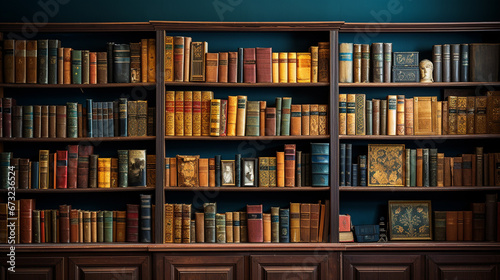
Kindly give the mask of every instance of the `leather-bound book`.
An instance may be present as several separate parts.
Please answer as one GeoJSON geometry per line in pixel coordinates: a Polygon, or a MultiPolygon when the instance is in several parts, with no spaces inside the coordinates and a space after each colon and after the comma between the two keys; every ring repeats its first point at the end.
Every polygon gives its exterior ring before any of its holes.
{"type": "Polygon", "coordinates": [[[296,83],[297,81],[297,53],[295,52],[289,52],[288,55],[288,83],[296,83]]]}
{"type": "Polygon", "coordinates": [[[130,83],[130,44],[114,44],[113,51],[113,82],[118,83],[130,83]]]}
{"type": "Polygon", "coordinates": [[[228,81],[228,52],[221,52],[219,53],[218,70],[218,82],[225,83],[229,82],[228,81]]]}
{"type": "Polygon", "coordinates": [[[442,47],[442,82],[451,82],[451,48],[450,44],[444,44],[442,47]]]}
{"type": "Polygon", "coordinates": [[[92,84],[97,84],[97,52],[89,52],[89,83],[92,84]]]}
{"type": "Polygon", "coordinates": [[[113,226],[113,211],[103,211],[103,229],[104,235],[103,242],[113,242],[114,230],[115,230],[113,226]]]}
{"type": "Polygon", "coordinates": [[[355,134],[358,135],[365,135],[366,133],[366,109],[365,111],[366,103],[366,95],[364,94],[356,94],[355,101],[355,134]]]}
{"type": "Polygon", "coordinates": [[[22,131],[23,110],[23,106],[19,106],[15,105],[16,106],[12,106],[12,136],[15,138],[22,138],[22,131]]]}
{"type": "Polygon", "coordinates": [[[278,152],[276,153],[277,157],[277,187],[285,187],[285,156],[284,152],[278,152]]]}
{"type": "Polygon", "coordinates": [[[473,235],[473,225],[472,227],[473,220],[473,216],[472,211],[463,211],[463,224],[464,229],[463,238],[464,241],[472,241],[473,235]]]}
{"type": "Polygon", "coordinates": [[[18,181],[18,188],[23,189],[28,189],[30,185],[29,175],[30,171],[30,163],[29,159],[26,159],[23,158],[19,159],[19,169],[18,176],[19,174],[18,180],[16,177],[16,181],[18,181]]]}
{"type": "MultiPolygon", "coordinates": [[[[66,130],[67,126],[67,119],[66,114],[67,110],[67,106],[63,105],[57,105],[56,108],[56,134],[57,138],[66,138],[67,136],[66,130]]],[[[50,110],[49,113],[50,115],[50,110]]]]}
{"type": "Polygon", "coordinates": [[[183,82],[184,80],[184,46],[185,48],[184,41],[185,41],[183,36],[175,36],[173,39],[173,47],[174,69],[174,81],[177,82],[183,82]]]}
{"type": "Polygon", "coordinates": [[[370,64],[371,59],[370,46],[369,44],[362,44],[361,47],[361,78],[360,82],[362,83],[366,83],[370,82],[370,74],[371,62],[370,64]]]}
{"type": "Polygon", "coordinates": [[[225,215],[225,223],[226,243],[234,243],[234,239],[233,222],[233,212],[226,212],[225,215]]]}
{"type": "Polygon", "coordinates": [[[141,77],[142,79],[141,72],[141,43],[139,42],[137,43],[130,43],[130,82],[133,83],[137,83],[141,82],[141,77]]]}
{"type": "Polygon", "coordinates": [[[72,50],[71,53],[71,81],[72,84],[82,84],[82,50],[72,50]]]}
{"type": "MultiPolygon", "coordinates": [[[[136,136],[147,136],[147,110],[148,112],[147,100],[138,100],[137,103],[137,132],[136,136]]],[[[113,129],[110,129],[108,124],[108,137],[113,131],[113,129]]],[[[110,116],[109,113],[110,109],[108,109],[108,119],[112,117],[112,113],[110,116]]]]}
{"type": "MultiPolygon", "coordinates": [[[[68,155],[67,162],[67,187],[70,188],[77,188],[77,183],[78,165],[78,161],[79,145],[68,145],[67,150],[68,148],[67,155],[68,155]]],[[[60,160],[58,157],[58,161],[60,160]]]]}
{"type": "Polygon", "coordinates": [[[214,97],[214,93],[211,91],[202,91],[201,94],[201,136],[209,136],[210,134],[210,113],[211,101],[214,97]]]}
{"type": "Polygon", "coordinates": [[[247,205],[247,215],[248,237],[248,242],[255,243],[259,242],[263,242],[263,224],[262,209],[262,205],[247,205]]]}
{"type": "MultiPolygon", "coordinates": [[[[195,136],[201,136],[202,130],[202,92],[200,91],[193,91],[192,112],[192,135],[195,136]]],[[[172,123],[172,127],[173,125],[173,117],[171,121],[172,123]]],[[[168,116],[171,117],[171,115],[168,116]]]]}
{"type": "Polygon", "coordinates": [[[7,83],[15,83],[15,40],[11,39],[7,39],[3,41],[3,63],[2,68],[3,66],[4,82],[7,83]]]}
{"type": "Polygon", "coordinates": [[[108,79],[109,75],[108,70],[111,66],[108,65],[108,56],[107,58],[108,53],[106,52],[97,52],[97,83],[100,84],[104,84],[108,83],[108,79]]]}
{"type": "Polygon", "coordinates": [[[89,50],[82,50],[81,53],[81,76],[82,84],[89,84],[90,82],[90,72],[89,74],[90,69],[90,65],[89,50]]]}
{"type": "Polygon", "coordinates": [[[23,106],[23,114],[22,119],[23,117],[22,124],[22,137],[25,138],[33,138],[34,134],[34,121],[33,106],[29,105],[27,106],[23,106]]]}
{"type": "MultiPolygon", "coordinates": [[[[282,99],[281,120],[281,134],[282,136],[286,136],[290,135],[290,128],[291,108],[292,98],[290,97],[283,97],[282,99]]],[[[316,119],[317,121],[317,117],[316,115],[316,119]]]]}
{"type": "MultiPolygon", "coordinates": [[[[270,242],[275,243],[279,243],[280,227],[280,208],[278,207],[271,207],[270,220],[270,228],[271,226],[270,232],[271,230],[270,238],[270,242]]],[[[264,219],[264,226],[266,225],[264,219]]],[[[264,232],[265,234],[265,230],[264,228],[264,232]]]]}
{"type": "Polygon", "coordinates": [[[344,83],[352,83],[353,81],[353,43],[341,43],[339,46],[339,82],[344,83]]]}
{"type": "Polygon", "coordinates": [[[276,108],[272,107],[267,107],[265,113],[265,136],[275,136],[276,134],[276,108]]]}
{"type": "Polygon", "coordinates": [[[362,45],[360,44],[354,44],[353,47],[353,82],[356,83],[361,83],[362,69],[361,71],[362,59],[362,45]]]}
{"type": "MultiPolygon", "coordinates": [[[[147,42],[148,46],[148,82],[153,84],[156,80],[156,40],[154,39],[149,38],[147,42]]],[[[116,69],[113,70],[116,72],[116,69]]],[[[113,82],[117,82],[116,80],[113,82]]]]}
{"type": "Polygon", "coordinates": [[[301,115],[302,107],[299,103],[299,105],[292,104],[294,105],[291,105],[291,115],[290,120],[291,118],[290,129],[290,135],[294,136],[301,135],[301,115]]]}
{"type": "Polygon", "coordinates": [[[146,150],[129,150],[129,155],[128,178],[128,186],[139,186],[146,187],[146,172],[143,168],[146,162],[146,150]]]}
{"type": "Polygon", "coordinates": [[[49,186],[49,151],[47,150],[40,150],[39,153],[39,188],[42,189],[47,189],[49,186]]]}
{"type": "MultiPolygon", "coordinates": [[[[266,126],[266,112],[267,102],[265,101],[259,101],[259,136],[263,136],[267,134],[265,134],[266,126]]],[[[222,119],[223,117],[222,111],[223,111],[221,106],[221,136],[225,136],[227,136],[225,134],[223,135],[222,132],[222,127],[223,123],[224,123],[222,119]]]]}
{"type": "Polygon", "coordinates": [[[459,96],[457,99],[457,123],[456,121],[457,129],[457,134],[463,135],[467,133],[467,97],[465,96],[459,96]]]}
{"type": "Polygon", "coordinates": [[[128,159],[129,151],[127,150],[119,150],[117,151],[118,155],[118,187],[128,187],[128,159]]]}
{"type": "Polygon", "coordinates": [[[90,214],[90,241],[88,242],[93,242],[93,243],[97,242],[97,212],[95,211],[91,211],[90,214]]]}
{"type": "Polygon", "coordinates": [[[413,135],[414,133],[413,128],[414,124],[413,99],[414,98],[408,98],[410,99],[405,99],[404,104],[404,134],[398,134],[401,135],[413,135]]]}
{"type": "Polygon", "coordinates": [[[89,166],[89,188],[97,188],[98,186],[98,160],[99,156],[95,154],[91,154],[89,158],[90,159],[89,166]]]}
{"type": "Polygon", "coordinates": [[[312,186],[329,186],[329,180],[328,176],[329,172],[329,143],[311,143],[311,154],[312,182],[312,186]]]}
{"type": "Polygon", "coordinates": [[[388,112],[387,108],[388,100],[382,99],[380,102],[380,135],[387,135],[387,116],[388,112]]]}
{"type": "Polygon", "coordinates": [[[433,226],[434,236],[434,241],[446,241],[446,236],[447,216],[447,212],[445,211],[434,211],[433,216],[434,222],[433,226]]]}
{"type": "Polygon", "coordinates": [[[469,45],[467,44],[460,44],[460,82],[468,82],[469,80],[469,45]]]}
{"type": "Polygon", "coordinates": [[[219,135],[222,136],[227,136],[227,100],[223,99],[221,100],[220,109],[220,114],[219,131],[219,135]]]}
{"type": "Polygon", "coordinates": [[[434,68],[433,77],[434,82],[442,82],[442,52],[443,48],[442,45],[435,45],[433,46],[432,59],[434,68]]]}
{"type": "Polygon", "coordinates": [[[457,123],[458,103],[458,97],[456,96],[448,96],[448,134],[453,135],[453,134],[457,134],[457,123]]]}
{"type": "Polygon", "coordinates": [[[463,154],[462,157],[462,185],[465,186],[473,186],[472,177],[473,179],[472,166],[472,154],[463,154]]]}
{"type": "Polygon", "coordinates": [[[244,48],[243,51],[243,82],[248,83],[256,83],[256,52],[255,48],[244,48]]]}
{"type": "Polygon", "coordinates": [[[416,149],[416,186],[418,187],[422,187],[423,185],[423,149],[416,149]]]}
{"type": "Polygon", "coordinates": [[[228,55],[228,82],[231,83],[235,83],[237,82],[238,66],[238,52],[229,52],[228,55]]]}
{"type": "Polygon", "coordinates": [[[321,135],[328,135],[328,126],[329,128],[328,121],[328,105],[324,104],[320,104],[319,106],[318,104],[318,134],[321,135]]]}
{"type": "Polygon", "coordinates": [[[454,158],[450,157],[445,157],[444,176],[444,186],[447,187],[452,186],[453,170],[454,158]]]}
{"type": "Polygon", "coordinates": [[[444,185],[444,176],[445,160],[444,153],[438,153],[437,156],[437,187],[443,187],[444,185]]]}
{"type": "Polygon", "coordinates": [[[198,168],[199,160],[199,155],[193,156],[184,156],[178,155],[177,158],[178,187],[200,187],[199,180],[199,166],[198,168]]]}
{"type": "Polygon", "coordinates": [[[480,187],[483,186],[483,170],[484,166],[483,161],[483,147],[476,147],[475,152],[476,162],[476,166],[475,181],[472,181],[472,185],[480,187]]]}
{"type": "Polygon", "coordinates": [[[91,241],[91,215],[89,211],[83,211],[83,242],[88,243],[92,242],[91,241]]]}
{"type": "Polygon", "coordinates": [[[486,194],[485,209],[485,241],[497,241],[497,224],[498,220],[497,216],[498,198],[497,194],[486,194]]]}
{"type": "Polygon", "coordinates": [[[167,91],[165,97],[165,135],[168,136],[174,136],[175,134],[175,91],[167,91]]]}
{"type": "Polygon", "coordinates": [[[220,124],[221,114],[220,116],[221,111],[220,106],[221,108],[221,100],[219,99],[212,99],[210,102],[210,136],[220,136],[220,124]]]}
{"type": "Polygon", "coordinates": [[[258,174],[259,180],[258,186],[261,187],[269,187],[269,162],[268,157],[259,157],[258,160],[258,166],[259,170],[258,174]]]}
{"type": "Polygon", "coordinates": [[[140,209],[140,242],[146,243],[150,243],[151,241],[151,225],[152,227],[151,213],[152,203],[150,194],[140,194],[140,202],[141,200],[140,209]]]}
{"type": "Polygon", "coordinates": [[[473,241],[485,241],[485,203],[472,203],[472,227],[473,231],[472,238],[473,241]]]}
{"type": "Polygon", "coordinates": [[[68,176],[67,172],[68,166],[68,151],[63,151],[59,150],[58,152],[57,150],[57,183],[56,188],[67,188],[67,176],[68,176]]]}
{"type": "Polygon", "coordinates": [[[190,232],[191,218],[191,204],[182,204],[182,243],[190,243],[191,235],[190,237],[191,230],[190,232]]]}
{"type": "MultiPolygon", "coordinates": [[[[51,105],[49,107],[49,136],[50,138],[54,138],[59,137],[58,134],[63,135],[61,134],[65,131],[58,131],[57,118],[57,107],[59,106],[51,105]]],[[[59,110],[65,114],[64,110],[66,109],[66,106],[61,106],[64,107],[59,110]]],[[[65,124],[63,129],[62,127],[63,125],[61,123],[61,128],[64,130],[66,129],[65,124]]],[[[63,121],[62,116],[61,117],[61,121],[63,121]]],[[[4,113],[4,117],[5,119],[5,115],[4,113]]]]}
{"type": "Polygon", "coordinates": [[[185,82],[189,82],[189,78],[191,59],[191,46],[192,38],[190,37],[184,37],[184,72],[183,81],[185,82]]]}
{"type": "Polygon", "coordinates": [[[372,51],[371,55],[372,65],[372,81],[375,82],[383,82],[384,65],[383,56],[384,56],[383,49],[383,43],[372,43],[372,51]]]}
{"type": "Polygon", "coordinates": [[[172,204],[165,204],[164,207],[164,233],[165,237],[164,242],[167,243],[173,243],[174,241],[174,205],[172,204]]]}
{"type": "Polygon", "coordinates": [[[500,107],[500,91],[488,91],[487,94],[487,109],[486,114],[487,133],[493,134],[497,134],[500,133],[500,115],[497,113],[500,107]]]}
{"type": "Polygon", "coordinates": [[[71,205],[60,205],[59,208],[59,242],[62,243],[70,243],[70,215],[71,205]]]}
{"type": "Polygon", "coordinates": [[[448,101],[441,101],[442,105],[442,114],[441,133],[442,135],[446,135],[449,134],[449,114],[448,101]]]}
{"type": "MultiPolygon", "coordinates": [[[[319,238],[320,218],[320,204],[310,204],[310,242],[319,242],[318,238],[319,238]]],[[[301,227],[302,225],[302,220],[301,222],[301,227]]],[[[301,216],[302,218],[302,214],[301,212],[301,216]]],[[[302,238],[302,233],[301,236],[302,238]]]]}
{"type": "Polygon", "coordinates": [[[300,83],[310,83],[311,81],[311,53],[298,52],[297,55],[297,82],[300,83]]]}
{"type": "Polygon", "coordinates": [[[204,234],[205,232],[204,217],[204,213],[200,212],[196,212],[195,214],[196,234],[196,243],[203,243],[205,242],[205,238],[204,234]]]}
{"type": "Polygon", "coordinates": [[[208,46],[207,42],[191,42],[191,61],[190,70],[191,68],[190,77],[190,82],[201,82],[205,81],[205,55],[208,51],[208,46]]]}
{"type": "Polygon", "coordinates": [[[215,187],[220,187],[221,185],[221,155],[215,155],[215,187]]]}
{"type": "Polygon", "coordinates": [[[299,203],[290,203],[289,218],[289,223],[290,235],[289,233],[290,242],[294,243],[301,242],[301,204],[299,203]]]}
{"type": "Polygon", "coordinates": [[[98,188],[110,188],[111,186],[111,158],[99,158],[98,161],[98,188]]]}
{"type": "Polygon", "coordinates": [[[68,102],[66,106],[67,106],[66,112],[67,116],[66,125],[67,123],[66,133],[66,137],[71,138],[77,138],[78,136],[78,117],[77,113],[78,113],[77,109],[78,109],[77,103],[69,102],[68,102]]]}
{"type": "MultiPolygon", "coordinates": [[[[37,74],[38,70],[43,70],[41,69],[37,69],[37,40],[27,40],[26,43],[26,83],[30,83],[35,84],[37,83],[37,74]]],[[[43,57],[44,68],[45,75],[47,75],[47,58],[43,57]]],[[[45,41],[46,45],[45,46],[45,55],[47,55],[47,44],[48,44],[47,40],[38,40],[41,41],[45,41]]],[[[47,83],[47,79],[44,80],[45,84],[47,83]]]]}
{"type": "Polygon", "coordinates": [[[324,82],[328,83],[329,81],[330,69],[330,43],[328,42],[318,42],[318,82],[324,82]]]}
{"type": "Polygon", "coordinates": [[[437,150],[438,149],[433,148],[429,149],[429,172],[428,170],[429,178],[429,185],[427,185],[431,187],[435,187],[437,186],[438,162],[438,158],[437,160],[438,155],[437,150]]]}
{"type": "MultiPolygon", "coordinates": [[[[183,99],[183,124],[184,126],[183,131],[183,135],[186,136],[192,136],[193,126],[193,92],[191,91],[186,91],[182,92],[183,91],[179,92],[184,94],[183,99]]],[[[180,105],[179,108],[175,108],[180,110],[180,105]]]]}
{"type": "Polygon", "coordinates": [[[371,100],[372,106],[372,122],[371,120],[372,126],[372,135],[380,135],[380,100],[378,99],[373,99],[371,100]]]}
{"type": "Polygon", "coordinates": [[[88,188],[89,186],[89,170],[90,156],[93,152],[93,146],[80,146],[78,150],[78,160],[77,183],[77,187],[80,188],[88,188]]]}
{"type": "Polygon", "coordinates": [[[387,109],[387,135],[396,135],[397,127],[397,96],[395,95],[389,95],[387,99],[387,104],[388,102],[387,109]]]}
{"type": "Polygon", "coordinates": [[[236,243],[241,243],[241,217],[240,212],[234,211],[236,212],[232,212],[233,220],[233,242],[236,243]]]}
{"type": "Polygon", "coordinates": [[[388,83],[392,82],[391,81],[391,77],[392,57],[392,43],[383,43],[384,54],[383,61],[384,59],[383,68],[384,77],[383,82],[388,83]]]}
{"type": "Polygon", "coordinates": [[[463,186],[462,173],[462,157],[456,157],[454,158],[453,169],[453,186],[463,186]]]}
{"type": "Polygon", "coordinates": [[[215,243],[216,241],[216,229],[215,218],[217,211],[216,207],[216,203],[204,203],[203,208],[204,206],[204,210],[205,238],[205,243],[215,243]]]}
{"type": "Polygon", "coordinates": [[[104,211],[98,211],[97,216],[97,242],[104,242],[104,211]]]}
{"type": "Polygon", "coordinates": [[[275,83],[279,83],[279,53],[277,52],[273,52],[272,55],[272,82],[275,83]]]}
{"type": "Polygon", "coordinates": [[[494,82],[499,80],[500,49],[500,44],[474,43],[470,45],[470,82],[494,82]]]}
{"type": "Polygon", "coordinates": [[[450,45],[451,55],[451,82],[460,82],[460,44],[452,44],[450,45]]]}
{"type": "Polygon", "coordinates": [[[178,136],[184,136],[184,91],[176,91],[175,94],[175,135],[178,136]]]}
{"type": "Polygon", "coordinates": [[[199,186],[202,187],[209,187],[209,159],[207,158],[199,158],[199,162],[198,166],[199,170],[199,176],[198,174],[199,180],[199,186]]]}
{"type": "Polygon", "coordinates": [[[40,210],[33,210],[32,215],[32,243],[41,243],[41,235],[40,228],[41,226],[40,221],[40,210]]]}
{"type": "Polygon", "coordinates": [[[170,186],[172,187],[176,187],[178,186],[177,177],[177,161],[176,157],[172,157],[171,159],[170,157],[170,186]]]}
{"type": "Polygon", "coordinates": [[[397,95],[397,107],[396,112],[397,110],[396,121],[396,135],[405,135],[405,96],[403,95],[397,95]]]}
{"type": "Polygon", "coordinates": [[[464,211],[457,211],[457,240],[460,241],[464,241],[464,211]]]}
{"type": "Polygon", "coordinates": [[[247,96],[238,96],[237,99],[237,111],[236,132],[236,136],[244,136],[246,135],[245,131],[246,127],[246,117],[247,111],[246,113],[247,101],[247,96]]]}
{"type": "Polygon", "coordinates": [[[276,97],[275,101],[276,109],[276,135],[279,136],[281,135],[282,117],[282,97],[276,97]]]}
{"type": "Polygon", "coordinates": [[[63,84],[64,82],[64,48],[63,48],[59,46],[61,44],[58,44],[57,53],[57,84],[63,84]]]}
{"type": "Polygon", "coordinates": [[[26,64],[26,44],[27,44],[26,40],[16,40],[15,43],[15,82],[18,83],[26,83],[26,71],[27,73],[26,64]]]}
{"type": "Polygon", "coordinates": [[[285,158],[285,187],[295,187],[295,181],[296,149],[296,145],[294,144],[285,144],[285,150],[284,154],[285,158]]]}
{"type": "Polygon", "coordinates": [[[110,83],[117,82],[115,81],[114,80],[114,70],[115,72],[114,65],[114,59],[113,61],[114,55],[114,49],[115,43],[113,42],[107,42],[106,44],[106,48],[107,56],[106,54],[107,62],[107,82],[110,83]]]}
{"type": "Polygon", "coordinates": [[[128,136],[137,136],[138,134],[138,112],[137,101],[127,101],[127,132],[128,136]]]}
{"type": "Polygon", "coordinates": [[[70,243],[78,243],[79,241],[79,227],[78,220],[79,210],[75,209],[70,209],[69,220],[70,218],[70,243]]]}
{"type": "Polygon", "coordinates": [[[287,83],[288,81],[288,53],[286,52],[280,52],[279,55],[279,83],[287,83]]]}
{"type": "MultiPolygon", "coordinates": [[[[165,58],[165,70],[164,68],[165,74],[165,82],[170,82],[174,81],[174,51],[173,40],[173,36],[165,36],[165,50],[164,54],[165,58]]],[[[143,42],[143,54],[145,48],[146,64],[146,74],[142,74],[146,76],[146,81],[144,81],[144,77],[142,82],[147,82],[147,39],[143,39],[142,44],[143,42]],[[145,40],[146,47],[144,46],[144,42],[145,40]]],[[[143,57],[144,59],[144,54],[143,57]]]]}
{"type": "Polygon", "coordinates": [[[475,126],[474,128],[475,120],[476,100],[477,99],[473,96],[467,96],[467,108],[466,115],[467,113],[466,120],[466,134],[474,134],[475,132],[475,126]]]}
{"type": "Polygon", "coordinates": [[[457,225],[458,213],[457,211],[446,211],[446,241],[457,241],[458,239],[458,235],[457,231],[458,231],[457,225]]]}
{"type": "Polygon", "coordinates": [[[268,213],[264,213],[262,214],[263,222],[263,242],[266,243],[271,243],[271,215],[268,213]]]}
{"type": "Polygon", "coordinates": [[[66,84],[71,84],[72,82],[72,48],[64,48],[63,51],[63,60],[64,72],[63,83],[66,84]]]}
{"type": "Polygon", "coordinates": [[[256,83],[272,83],[272,48],[263,48],[257,47],[255,48],[256,68],[256,83]]]}
{"type": "Polygon", "coordinates": [[[156,183],[156,155],[146,155],[146,158],[147,162],[146,161],[147,170],[146,175],[147,173],[147,180],[146,184],[148,188],[149,187],[154,188],[156,183]]]}
{"type": "Polygon", "coordinates": [[[83,114],[84,114],[83,109],[83,105],[78,103],[77,106],[77,134],[78,138],[85,137],[87,136],[85,135],[84,134],[84,130],[86,134],[86,127],[84,129],[84,123],[85,125],[86,126],[86,122],[84,121],[83,114]]]}
{"type": "Polygon", "coordinates": [[[206,53],[206,67],[205,74],[206,72],[206,77],[205,81],[208,82],[218,83],[218,71],[219,53],[206,53]]]}
{"type": "Polygon", "coordinates": [[[226,230],[225,214],[222,214],[218,213],[215,215],[216,231],[216,243],[226,243],[226,235],[225,228],[226,230]]]}

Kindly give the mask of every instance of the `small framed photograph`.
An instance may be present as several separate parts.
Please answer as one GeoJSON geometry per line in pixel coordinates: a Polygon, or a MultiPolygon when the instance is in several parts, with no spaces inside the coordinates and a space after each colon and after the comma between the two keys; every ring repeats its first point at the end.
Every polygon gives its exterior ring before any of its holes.
{"type": "Polygon", "coordinates": [[[242,158],[242,164],[241,162],[242,168],[242,186],[245,187],[257,187],[258,176],[257,169],[257,158],[242,158]]]}
{"type": "Polygon", "coordinates": [[[235,186],[235,161],[233,160],[221,160],[221,172],[222,186],[235,186]]]}
{"type": "Polygon", "coordinates": [[[431,201],[404,201],[399,200],[395,201],[389,201],[389,232],[390,240],[432,240],[431,215],[432,212],[431,207],[431,201]]]}

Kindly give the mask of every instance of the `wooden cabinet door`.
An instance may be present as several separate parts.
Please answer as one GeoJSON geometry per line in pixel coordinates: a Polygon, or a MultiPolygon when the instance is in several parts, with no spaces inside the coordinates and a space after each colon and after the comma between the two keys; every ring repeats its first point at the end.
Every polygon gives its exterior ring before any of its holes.
{"type": "Polygon", "coordinates": [[[161,255],[156,259],[157,274],[159,275],[163,274],[163,277],[157,277],[158,279],[173,280],[236,280],[245,279],[244,256],[235,255],[231,256],[220,255],[216,256],[204,255],[184,255],[180,256],[170,255],[161,255]],[[162,274],[162,269],[158,269],[163,265],[164,269],[162,274]]]}
{"type": "Polygon", "coordinates": [[[476,254],[452,255],[436,255],[427,255],[428,277],[429,280],[467,280],[471,279],[478,280],[495,280],[500,279],[500,255],[476,254]]]}
{"type": "Polygon", "coordinates": [[[343,258],[343,279],[346,280],[420,280],[423,274],[423,256],[417,255],[375,254],[345,254],[343,258]]]}
{"type": "Polygon", "coordinates": [[[68,257],[69,269],[69,280],[107,280],[111,279],[122,280],[147,280],[151,279],[151,269],[149,256],[139,255],[141,256],[101,256],[68,257]]]}
{"type": "Polygon", "coordinates": [[[254,255],[250,256],[251,260],[251,280],[279,280],[283,279],[292,280],[325,280],[330,279],[328,275],[329,271],[328,264],[328,254],[319,254],[315,255],[254,255]]]}
{"type": "Polygon", "coordinates": [[[8,270],[10,266],[7,262],[7,258],[0,258],[1,263],[0,267],[1,271],[0,279],[11,280],[24,280],[28,279],[33,280],[61,280],[65,279],[64,262],[64,257],[28,257],[16,256],[15,263],[15,272],[13,273],[8,270]]]}

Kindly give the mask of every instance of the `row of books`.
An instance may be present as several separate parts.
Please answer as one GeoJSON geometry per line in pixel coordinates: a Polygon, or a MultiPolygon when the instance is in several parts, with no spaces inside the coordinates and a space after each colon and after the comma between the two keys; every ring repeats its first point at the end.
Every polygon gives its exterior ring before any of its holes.
{"type": "MultiPolygon", "coordinates": [[[[381,82],[389,83],[391,82],[392,72],[392,43],[372,43],[372,45],[366,44],[341,43],[339,46],[339,83],[367,83],[372,82],[383,83],[381,82]]],[[[415,61],[418,65],[418,56],[415,61]]]]}
{"type": "Polygon", "coordinates": [[[152,221],[153,215],[151,199],[151,195],[140,194],[140,204],[126,204],[126,211],[110,211],[106,210],[92,211],[77,209],[72,209],[72,205],[60,205],[58,209],[37,210],[35,199],[22,199],[7,203],[0,203],[0,244],[59,243],[131,242],[151,243],[152,239],[152,221]],[[15,210],[10,211],[13,207],[15,210]]]}
{"type": "Polygon", "coordinates": [[[275,107],[268,107],[266,101],[247,101],[247,96],[228,96],[228,99],[214,99],[213,91],[166,91],[166,113],[165,128],[166,136],[274,136],[305,135],[328,135],[328,105],[322,104],[292,104],[292,97],[277,97],[275,107]]]}
{"type": "Polygon", "coordinates": [[[317,46],[311,46],[309,52],[272,52],[272,48],[268,47],[246,48],[239,48],[237,52],[229,52],[209,53],[208,48],[208,42],[193,42],[191,37],[175,36],[165,36],[165,82],[187,82],[254,83],[306,83],[329,82],[329,42],[319,42],[317,46]]]}
{"type": "Polygon", "coordinates": [[[94,146],[78,145],[68,145],[66,150],[58,150],[52,154],[49,150],[39,150],[38,161],[32,161],[27,158],[15,158],[11,152],[0,152],[0,170],[1,188],[38,189],[92,188],[140,187],[155,187],[155,155],[146,155],[146,150],[117,150],[118,158],[104,158],[94,153],[94,146]]]}
{"type": "Polygon", "coordinates": [[[378,99],[366,100],[366,94],[339,94],[339,135],[439,135],[500,133],[500,123],[494,113],[500,106],[500,91],[490,91],[484,96],[448,96],[448,101],[437,101],[437,96],[407,98],[403,95],[388,95],[386,99],[378,99]]]}
{"type": "Polygon", "coordinates": [[[324,203],[290,203],[290,208],[271,207],[270,213],[263,213],[263,205],[246,205],[246,211],[240,211],[221,213],[217,213],[217,203],[204,203],[202,212],[196,212],[193,219],[191,213],[191,204],[165,204],[165,243],[272,243],[323,242],[328,242],[329,216],[329,200],[324,203]]]}
{"type": "Polygon", "coordinates": [[[92,52],[88,50],[75,50],[71,48],[61,46],[61,41],[56,39],[24,40],[7,39],[3,41],[4,50],[3,55],[3,77],[0,77],[0,82],[10,83],[51,84],[92,84],[155,82],[156,66],[155,39],[141,39],[141,43],[117,44],[108,41],[105,52],[92,52]]]}
{"type": "Polygon", "coordinates": [[[91,99],[87,99],[85,108],[81,103],[69,102],[65,105],[17,105],[14,98],[2,98],[0,102],[0,136],[6,138],[65,138],[98,137],[139,136],[154,136],[155,126],[155,108],[147,106],[147,101],[128,101],[125,97],[114,101],[102,102],[95,102],[91,99]]]}
{"type": "Polygon", "coordinates": [[[316,187],[329,186],[329,143],[311,143],[311,153],[304,153],[296,150],[296,144],[285,144],[284,151],[276,151],[276,157],[241,158],[241,154],[236,154],[233,160],[223,160],[220,154],[212,158],[202,158],[198,155],[179,155],[165,158],[166,187],[266,187],[294,187],[311,186],[316,187]]]}

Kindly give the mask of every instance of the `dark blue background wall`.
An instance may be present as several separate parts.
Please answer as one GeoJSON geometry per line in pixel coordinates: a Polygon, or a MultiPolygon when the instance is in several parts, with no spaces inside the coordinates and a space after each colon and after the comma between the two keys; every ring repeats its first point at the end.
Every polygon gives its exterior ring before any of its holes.
{"type": "Polygon", "coordinates": [[[97,0],[3,0],[0,12],[0,21],[7,22],[43,22],[47,20],[51,22],[132,21],[165,20],[195,20],[218,21],[316,21],[320,20],[358,22],[428,22],[451,21],[489,21],[500,20],[500,1],[496,0],[361,0],[357,1],[351,0],[305,0],[301,1],[287,0],[144,0],[123,0],[119,1],[97,0]],[[50,8],[44,10],[42,6],[50,8]]]}

